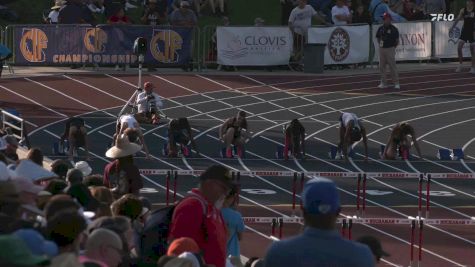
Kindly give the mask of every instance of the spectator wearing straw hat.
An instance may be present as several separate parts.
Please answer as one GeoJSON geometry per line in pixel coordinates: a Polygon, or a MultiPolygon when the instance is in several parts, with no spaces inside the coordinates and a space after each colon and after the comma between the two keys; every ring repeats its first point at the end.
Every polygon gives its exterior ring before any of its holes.
{"type": "Polygon", "coordinates": [[[366,246],[343,238],[336,229],[336,224],[337,218],[341,209],[339,193],[334,182],[326,178],[319,178],[312,179],[306,183],[302,194],[304,223],[306,227],[303,233],[295,237],[280,241],[274,243],[267,252],[265,259],[265,266],[271,267],[290,266],[296,267],[303,266],[339,266],[370,267],[375,265],[370,249],[366,246]]]}
{"type": "Polygon", "coordinates": [[[51,9],[50,13],[48,15],[47,19],[47,23],[52,24],[57,24],[58,22],[59,11],[63,6],[65,2],[66,1],[60,0],[56,0],[55,3],[55,4],[51,9]]]}
{"type": "Polygon", "coordinates": [[[125,194],[130,193],[137,195],[139,194],[139,190],[143,187],[143,182],[139,170],[135,164],[134,165],[133,155],[141,150],[141,146],[134,143],[130,143],[126,135],[120,135],[117,139],[115,146],[109,149],[106,153],[106,157],[116,159],[105,166],[104,173],[104,184],[108,185],[117,196],[121,196],[125,194]]]}

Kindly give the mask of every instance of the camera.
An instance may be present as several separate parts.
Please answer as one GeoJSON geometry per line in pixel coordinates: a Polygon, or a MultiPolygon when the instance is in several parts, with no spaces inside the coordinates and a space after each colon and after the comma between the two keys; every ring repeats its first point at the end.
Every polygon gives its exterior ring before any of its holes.
{"type": "Polygon", "coordinates": [[[147,51],[147,43],[146,39],[142,37],[139,37],[135,40],[133,48],[135,56],[136,55],[145,55],[147,51]]]}

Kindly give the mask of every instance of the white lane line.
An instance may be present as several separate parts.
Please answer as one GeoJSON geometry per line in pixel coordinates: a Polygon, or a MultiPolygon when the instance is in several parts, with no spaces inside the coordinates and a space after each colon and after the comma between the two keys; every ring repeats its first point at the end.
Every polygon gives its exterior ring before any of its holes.
{"type": "Polygon", "coordinates": [[[95,90],[102,93],[107,95],[122,102],[128,103],[126,102],[129,100],[123,99],[105,91],[97,87],[90,84],[77,79],[71,77],[67,75],[61,75],[64,77],[75,82],[82,84],[95,90]]]}
{"type": "Polygon", "coordinates": [[[61,113],[46,106],[30,98],[16,92],[4,86],[0,85],[0,89],[1,88],[20,97],[25,99],[49,111],[56,114],[61,116],[63,117],[67,117],[67,115],[61,113]]]}

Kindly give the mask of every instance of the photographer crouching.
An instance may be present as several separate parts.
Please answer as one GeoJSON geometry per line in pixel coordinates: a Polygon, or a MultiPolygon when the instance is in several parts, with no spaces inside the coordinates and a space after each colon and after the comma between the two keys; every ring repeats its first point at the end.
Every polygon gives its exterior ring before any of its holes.
{"type": "Polygon", "coordinates": [[[139,93],[136,100],[136,103],[138,111],[135,115],[136,120],[141,123],[158,124],[160,119],[159,112],[159,108],[163,108],[163,103],[160,96],[152,91],[155,87],[153,83],[149,82],[144,82],[144,92],[139,93]]]}

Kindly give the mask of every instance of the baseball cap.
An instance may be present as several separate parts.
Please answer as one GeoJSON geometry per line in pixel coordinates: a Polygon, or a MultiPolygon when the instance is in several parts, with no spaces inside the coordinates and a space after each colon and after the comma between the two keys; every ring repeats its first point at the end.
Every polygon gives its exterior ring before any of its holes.
{"type": "Polygon", "coordinates": [[[185,252],[198,253],[200,252],[199,246],[197,244],[193,239],[187,237],[184,237],[176,239],[170,244],[167,253],[168,256],[177,256],[185,252]]]}
{"type": "Polygon", "coordinates": [[[17,146],[18,146],[18,140],[12,135],[7,135],[3,137],[6,143],[10,145],[17,146]]]}
{"type": "Polygon", "coordinates": [[[16,167],[14,172],[11,173],[12,178],[19,177],[27,178],[35,182],[36,181],[55,177],[57,176],[56,174],[47,170],[30,160],[24,159],[20,161],[20,162],[16,167]]]}
{"type": "Polygon", "coordinates": [[[32,253],[37,256],[47,256],[51,258],[58,254],[58,247],[54,242],[46,240],[44,238],[38,231],[31,229],[20,229],[13,233],[16,236],[23,240],[32,253]]]}
{"type": "Polygon", "coordinates": [[[377,238],[373,236],[367,235],[368,236],[363,236],[357,239],[356,241],[364,244],[368,246],[371,250],[373,254],[374,255],[379,258],[383,257],[388,257],[391,255],[390,254],[384,251],[382,247],[381,242],[377,238]]]}
{"type": "Polygon", "coordinates": [[[152,89],[154,88],[154,84],[151,82],[145,82],[144,84],[144,88],[145,90],[152,89]]]}
{"type": "Polygon", "coordinates": [[[231,171],[227,168],[221,165],[213,165],[206,169],[200,176],[200,181],[213,180],[218,180],[222,182],[230,189],[232,189],[234,185],[234,183],[232,179],[231,171]]]}
{"type": "Polygon", "coordinates": [[[192,266],[195,267],[205,266],[203,260],[201,256],[193,253],[188,252],[184,252],[177,257],[180,258],[191,260],[189,261],[192,262],[192,266]]]}
{"type": "Polygon", "coordinates": [[[80,161],[76,163],[75,164],[75,168],[80,170],[83,174],[83,176],[87,176],[91,174],[92,170],[92,169],[86,161],[80,161]]]}
{"type": "Polygon", "coordinates": [[[304,210],[309,214],[316,215],[335,214],[339,212],[340,208],[340,199],[339,194],[337,190],[336,184],[332,181],[326,178],[320,177],[309,180],[305,185],[302,194],[302,199],[304,210]]]}
{"type": "Polygon", "coordinates": [[[392,19],[391,15],[389,14],[391,13],[385,12],[383,15],[383,19],[390,18],[388,19],[392,19]]]}
{"type": "Polygon", "coordinates": [[[39,256],[33,255],[23,240],[16,236],[12,235],[2,235],[0,238],[0,247],[2,248],[0,251],[0,263],[8,265],[29,266],[45,265],[50,261],[44,256],[39,256]]]}
{"type": "Polygon", "coordinates": [[[182,7],[186,7],[184,6],[189,7],[190,5],[191,4],[187,1],[182,0],[180,3],[181,8],[182,7]]]}

